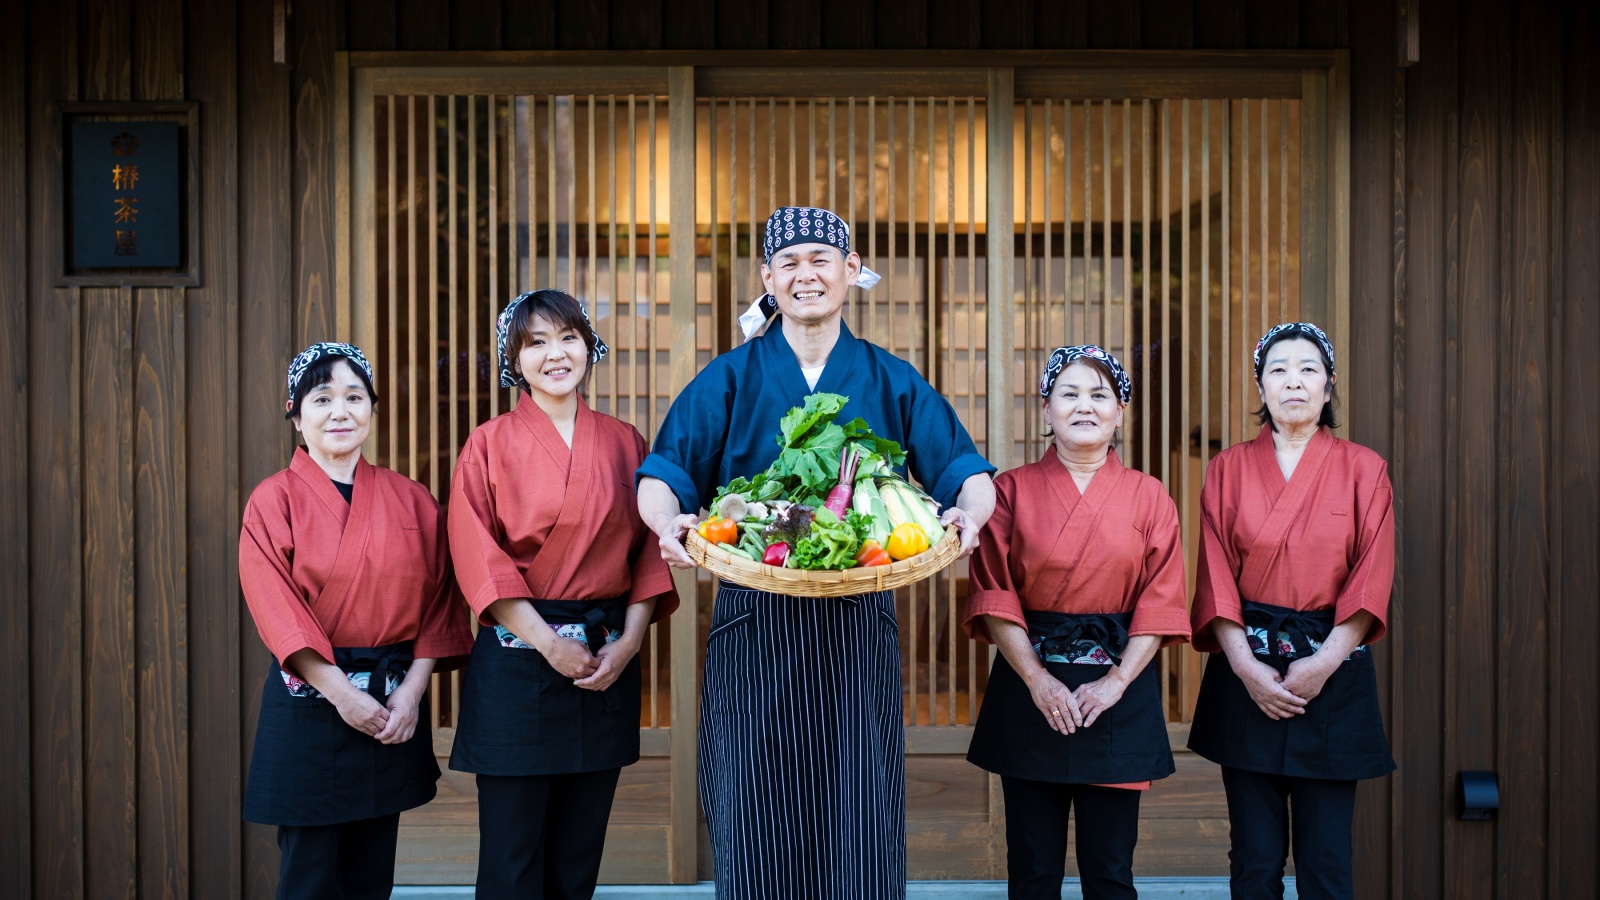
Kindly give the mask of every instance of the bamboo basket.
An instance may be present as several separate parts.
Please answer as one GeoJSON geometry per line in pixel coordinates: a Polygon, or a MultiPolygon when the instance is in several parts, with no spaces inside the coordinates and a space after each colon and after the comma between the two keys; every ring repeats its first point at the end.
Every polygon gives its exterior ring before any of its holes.
{"type": "Polygon", "coordinates": [[[954,562],[960,554],[960,541],[957,530],[953,526],[947,527],[942,538],[927,550],[915,556],[885,566],[865,567],[843,570],[809,570],[774,567],[732,554],[701,537],[696,529],[690,529],[685,538],[685,548],[691,560],[720,578],[752,589],[803,597],[844,597],[893,589],[929,578],[954,562]]]}

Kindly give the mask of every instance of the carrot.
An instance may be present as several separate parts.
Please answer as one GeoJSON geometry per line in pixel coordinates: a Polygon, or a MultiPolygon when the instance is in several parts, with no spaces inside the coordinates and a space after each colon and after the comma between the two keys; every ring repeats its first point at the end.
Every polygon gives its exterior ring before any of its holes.
{"type": "Polygon", "coordinates": [[[842,520],[850,508],[856,472],[860,461],[860,453],[851,447],[841,451],[839,482],[830,492],[823,505],[842,520]]]}

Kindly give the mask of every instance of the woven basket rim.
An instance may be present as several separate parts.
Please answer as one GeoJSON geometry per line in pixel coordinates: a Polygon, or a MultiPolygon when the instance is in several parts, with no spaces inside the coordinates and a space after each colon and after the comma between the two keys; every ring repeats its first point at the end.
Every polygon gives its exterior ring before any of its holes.
{"type": "Polygon", "coordinates": [[[922,553],[886,566],[864,567],[842,570],[807,570],[773,567],[735,555],[707,541],[693,528],[687,533],[684,544],[689,556],[696,564],[723,579],[749,588],[798,596],[819,597],[848,596],[898,588],[930,577],[947,567],[960,555],[959,531],[953,526],[948,526],[939,541],[922,553]]]}

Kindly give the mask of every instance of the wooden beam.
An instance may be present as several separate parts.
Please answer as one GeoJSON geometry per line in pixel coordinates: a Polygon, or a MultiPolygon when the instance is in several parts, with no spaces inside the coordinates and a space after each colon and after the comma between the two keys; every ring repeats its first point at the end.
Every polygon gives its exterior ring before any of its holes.
{"type": "Polygon", "coordinates": [[[1420,29],[1419,22],[1420,0],[1395,0],[1396,28],[1397,66],[1403,68],[1411,66],[1420,61],[1420,29]]]}
{"type": "MultiPolygon", "coordinates": [[[[695,185],[696,181],[695,70],[687,65],[668,69],[669,167],[669,264],[670,278],[669,301],[672,342],[670,377],[674,398],[691,381],[697,368],[695,333],[696,294],[695,281],[695,185]]],[[[696,570],[674,570],[674,577],[682,607],[670,620],[672,648],[670,693],[672,710],[668,858],[668,879],[673,883],[691,883],[697,880],[698,833],[697,742],[697,662],[698,630],[696,570]]]]}
{"type": "Polygon", "coordinates": [[[694,65],[699,78],[709,69],[727,67],[801,68],[813,73],[834,67],[874,68],[987,67],[1148,68],[1240,68],[1283,69],[1326,68],[1336,63],[1336,50],[932,50],[906,50],[649,50],[615,51],[555,50],[513,50],[464,52],[444,51],[352,51],[351,67],[393,69],[595,67],[642,68],[694,65]]]}

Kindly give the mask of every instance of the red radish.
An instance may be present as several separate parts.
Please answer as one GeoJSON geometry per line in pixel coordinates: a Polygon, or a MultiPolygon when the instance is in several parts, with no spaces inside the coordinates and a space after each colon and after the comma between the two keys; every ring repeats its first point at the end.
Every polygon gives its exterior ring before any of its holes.
{"type": "Polygon", "coordinates": [[[839,483],[830,492],[823,506],[842,520],[850,509],[856,473],[860,460],[860,453],[853,448],[841,451],[839,483]]]}
{"type": "Polygon", "coordinates": [[[789,545],[784,542],[775,542],[767,547],[764,553],[763,563],[770,566],[783,567],[789,553],[789,545]]]}

